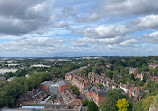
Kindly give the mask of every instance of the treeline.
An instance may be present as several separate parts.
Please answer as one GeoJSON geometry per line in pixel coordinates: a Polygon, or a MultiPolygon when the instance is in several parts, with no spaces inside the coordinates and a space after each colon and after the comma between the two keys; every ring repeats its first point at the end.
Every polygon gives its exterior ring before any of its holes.
{"type": "Polygon", "coordinates": [[[37,87],[38,85],[44,81],[50,80],[52,79],[52,75],[51,77],[50,73],[40,72],[42,73],[35,74],[26,79],[23,75],[23,77],[19,77],[9,82],[0,83],[0,104],[1,108],[3,106],[13,106],[13,104],[20,94],[26,93],[27,91],[32,90],[32,89],[37,87]]]}

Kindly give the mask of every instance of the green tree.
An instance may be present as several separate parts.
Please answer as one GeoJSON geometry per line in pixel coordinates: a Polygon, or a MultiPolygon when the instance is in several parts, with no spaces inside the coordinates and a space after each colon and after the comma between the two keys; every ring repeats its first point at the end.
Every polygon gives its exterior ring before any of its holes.
{"type": "Polygon", "coordinates": [[[133,111],[143,111],[142,105],[141,101],[134,103],[132,110],[133,111]]]}
{"type": "Polygon", "coordinates": [[[143,99],[142,98],[142,103],[143,111],[148,111],[151,104],[152,104],[154,96],[151,96],[147,97],[143,99]]]}
{"type": "Polygon", "coordinates": [[[53,95],[52,94],[51,99],[53,102],[54,104],[54,100],[58,97],[55,95],[53,95]]]}
{"type": "Polygon", "coordinates": [[[127,102],[125,98],[123,98],[118,100],[116,106],[120,109],[117,111],[129,111],[128,108],[129,105],[128,100],[127,102]]]}
{"type": "Polygon", "coordinates": [[[142,80],[145,84],[147,80],[147,75],[146,73],[143,77],[143,80],[142,80]]]}
{"type": "Polygon", "coordinates": [[[107,99],[100,105],[101,110],[104,111],[117,111],[118,109],[116,105],[119,98],[120,99],[124,97],[123,95],[123,91],[120,89],[116,90],[115,88],[114,90],[110,90],[108,93],[107,99]]]}
{"type": "Polygon", "coordinates": [[[89,100],[88,99],[84,99],[82,102],[83,104],[83,106],[87,106],[89,102],[89,100]]]}
{"type": "Polygon", "coordinates": [[[134,74],[130,74],[129,77],[130,82],[131,81],[135,81],[134,74]]]}
{"type": "Polygon", "coordinates": [[[88,104],[88,111],[99,111],[98,106],[92,101],[91,100],[88,104]]]}
{"type": "Polygon", "coordinates": [[[74,95],[79,96],[80,95],[79,88],[75,85],[70,84],[70,89],[72,90],[73,94],[76,94],[74,95]]]}
{"type": "Polygon", "coordinates": [[[155,108],[156,107],[158,110],[158,93],[153,100],[153,104],[155,108]]]}

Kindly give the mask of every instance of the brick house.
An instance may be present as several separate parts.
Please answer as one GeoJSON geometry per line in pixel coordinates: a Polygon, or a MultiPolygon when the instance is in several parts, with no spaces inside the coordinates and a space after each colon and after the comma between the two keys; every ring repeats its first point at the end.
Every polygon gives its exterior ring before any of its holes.
{"type": "Polygon", "coordinates": [[[107,94],[109,89],[99,88],[98,88],[94,86],[89,88],[88,88],[86,93],[85,96],[90,100],[94,101],[96,104],[98,106],[106,100],[107,94]]]}
{"type": "Polygon", "coordinates": [[[128,93],[129,99],[133,101],[134,102],[140,101],[144,94],[149,92],[147,90],[146,92],[143,88],[139,87],[134,87],[134,86],[133,84],[131,88],[130,86],[128,93]]]}
{"type": "Polygon", "coordinates": [[[148,67],[153,69],[158,68],[158,64],[149,64],[148,67]]]}
{"type": "Polygon", "coordinates": [[[66,104],[71,106],[72,107],[82,106],[82,104],[81,100],[76,98],[75,95],[74,95],[67,89],[66,89],[62,91],[61,95],[63,99],[66,104]]]}
{"type": "Polygon", "coordinates": [[[84,79],[76,75],[73,76],[72,84],[77,86],[79,88],[80,92],[84,94],[85,92],[84,91],[88,88],[92,86],[91,82],[84,79]]]}
{"type": "Polygon", "coordinates": [[[138,68],[130,68],[129,70],[129,74],[134,74],[134,76],[137,76],[138,70],[138,68]]]}
{"type": "Polygon", "coordinates": [[[73,79],[73,75],[77,75],[80,70],[81,69],[76,69],[72,70],[72,71],[65,74],[65,80],[67,80],[71,81],[73,79]]]}
{"type": "Polygon", "coordinates": [[[65,89],[69,89],[69,86],[63,81],[58,81],[57,83],[59,90],[59,94],[63,93],[61,92],[64,91],[65,89]]]}
{"type": "Polygon", "coordinates": [[[71,81],[73,77],[73,74],[69,73],[68,72],[65,76],[65,80],[71,81]]]}
{"type": "Polygon", "coordinates": [[[128,92],[131,86],[130,84],[124,84],[120,83],[119,85],[120,89],[122,89],[125,93],[129,93],[128,92]]]}
{"type": "Polygon", "coordinates": [[[17,99],[15,103],[18,107],[21,103],[21,105],[28,104],[36,104],[41,101],[48,97],[50,95],[47,88],[47,90],[46,90],[42,87],[40,86],[36,89],[31,90],[33,91],[27,91],[27,93],[20,95],[18,99],[17,99]]]}

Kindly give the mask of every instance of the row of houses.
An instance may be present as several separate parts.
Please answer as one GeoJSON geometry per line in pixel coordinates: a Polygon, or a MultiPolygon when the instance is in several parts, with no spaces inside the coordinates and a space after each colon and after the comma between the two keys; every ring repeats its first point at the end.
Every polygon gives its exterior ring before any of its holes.
{"type": "Polygon", "coordinates": [[[39,86],[37,89],[33,89],[32,91],[27,91],[27,93],[20,95],[18,99],[17,99],[15,103],[16,103],[17,106],[21,106],[27,104],[35,104],[39,103],[39,102],[44,100],[44,99],[50,95],[48,91],[48,89],[45,89],[39,86]]]}
{"type": "MultiPolygon", "coordinates": [[[[139,78],[142,82],[144,75],[147,75],[147,79],[151,80],[152,81],[158,82],[158,76],[156,76],[148,71],[146,72],[144,71],[140,73],[138,73],[138,68],[130,68],[129,70],[129,74],[134,74],[134,77],[137,78],[139,78]]],[[[157,65],[153,64],[152,65],[153,67],[151,68],[157,68],[157,65]]],[[[151,67],[151,66],[150,65],[150,67],[151,67]]]]}
{"type": "Polygon", "coordinates": [[[82,94],[85,96],[86,96],[87,99],[92,100],[99,106],[104,100],[105,102],[105,100],[107,96],[108,90],[110,89],[106,88],[101,88],[94,86],[93,85],[91,81],[83,79],[85,78],[80,75],[77,74],[79,73],[72,74],[72,72],[70,76],[70,74],[66,74],[65,77],[65,79],[71,81],[72,84],[77,86],[82,94]],[[71,76],[71,80],[70,78],[71,76]]]}
{"type": "Polygon", "coordinates": [[[109,78],[104,77],[102,73],[102,75],[99,75],[95,73],[90,72],[88,75],[88,78],[92,83],[103,84],[103,86],[108,88],[111,89],[121,89],[123,90],[125,95],[129,97],[129,99],[131,99],[133,101],[139,101],[144,94],[147,93],[149,92],[147,90],[146,92],[143,88],[139,87],[135,87],[135,86],[128,83],[126,84],[119,83],[121,84],[119,84],[115,81],[109,78]]]}
{"type": "MultiPolygon", "coordinates": [[[[85,95],[88,99],[92,100],[99,106],[106,98],[107,93],[107,89],[102,90],[97,88],[94,88],[93,84],[101,84],[105,87],[112,90],[113,89],[122,89],[127,97],[133,101],[139,101],[144,94],[148,92],[148,91],[143,90],[143,88],[139,87],[135,87],[134,85],[128,84],[121,84],[123,83],[118,84],[115,80],[108,78],[104,77],[104,74],[101,74],[101,75],[91,72],[89,72],[88,75],[88,80],[86,80],[78,73],[74,73],[76,74],[70,73],[65,75],[65,80],[69,80],[70,81],[79,88],[81,93],[85,95]],[[105,95],[103,97],[102,94],[104,94],[100,92],[104,92],[105,95]]],[[[135,72],[135,69],[133,69],[134,72],[130,71],[133,73],[135,72]]],[[[137,75],[138,77],[138,74],[137,75]]]]}

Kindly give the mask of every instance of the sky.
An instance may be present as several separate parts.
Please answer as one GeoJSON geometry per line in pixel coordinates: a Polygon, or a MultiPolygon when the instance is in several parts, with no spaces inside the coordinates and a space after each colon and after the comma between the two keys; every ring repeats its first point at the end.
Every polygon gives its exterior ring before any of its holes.
{"type": "Polygon", "coordinates": [[[158,0],[0,0],[0,57],[58,57],[95,56],[158,56],[158,0]]]}

